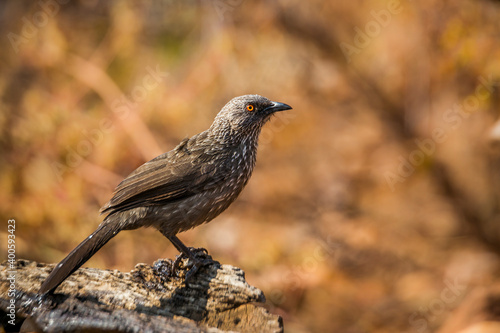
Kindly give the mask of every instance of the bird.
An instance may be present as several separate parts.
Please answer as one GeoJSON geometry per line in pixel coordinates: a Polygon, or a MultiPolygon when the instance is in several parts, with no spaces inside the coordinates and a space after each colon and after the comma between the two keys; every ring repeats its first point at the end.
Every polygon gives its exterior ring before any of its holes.
{"type": "Polygon", "coordinates": [[[206,130],[182,141],[172,150],[158,156],[140,166],[122,181],[116,188],[111,199],[101,208],[100,213],[105,216],[102,222],[92,234],[85,239],[56,266],[42,284],[38,293],[43,295],[53,293],[60,284],[87,261],[101,248],[122,230],[132,230],[142,227],[153,227],[160,231],[179,251],[193,261],[194,265],[186,275],[186,279],[200,267],[207,264],[196,258],[192,251],[175,235],[210,221],[227,209],[238,196],[249,180],[255,165],[259,134],[263,126],[277,112],[293,109],[290,105],[272,101],[260,95],[243,95],[232,99],[219,111],[210,127],[206,130]]]}

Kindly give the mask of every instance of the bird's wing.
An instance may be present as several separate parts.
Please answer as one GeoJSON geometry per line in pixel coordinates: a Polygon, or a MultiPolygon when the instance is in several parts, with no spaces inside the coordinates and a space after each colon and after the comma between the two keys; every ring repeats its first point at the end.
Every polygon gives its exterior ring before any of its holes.
{"type": "Polygon", "coordinates": [[[161,205],[191,196],[216,186],[225,178],[224,164],[220,152],[192,143],[198,141],[194,138],[184,140],[173,150],[161,155],[139,167],[118,185],[111,200],[101,209],[101,213],[112,213],[127,210],[135,207],[161,205]]]}

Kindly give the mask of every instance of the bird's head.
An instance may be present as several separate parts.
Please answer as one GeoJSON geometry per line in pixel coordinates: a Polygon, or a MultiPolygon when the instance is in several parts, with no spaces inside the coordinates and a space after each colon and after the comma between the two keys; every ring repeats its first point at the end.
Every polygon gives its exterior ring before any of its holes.
{"type": "Polygon", "coordinates": [[[232,135],[242,136],[249,135],[258,136],[264,123],[268,121],[275,112],[293,109],[289,105],[282,103],[272,101],[260,95],[243,95],[232,99],[223,107],[216,117],[211,128],[213,130],[219,130],[230,131],[232,135]]]}

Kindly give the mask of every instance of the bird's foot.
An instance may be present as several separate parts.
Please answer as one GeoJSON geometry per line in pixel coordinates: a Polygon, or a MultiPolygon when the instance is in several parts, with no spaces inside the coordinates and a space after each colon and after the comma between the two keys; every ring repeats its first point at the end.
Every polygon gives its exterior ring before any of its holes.
{"type": "Polygon", "coordinates": [[[182,263],[185,258],[189,259],[186,267],[189,269],[185,275],[185,281],[187,285],[189,282],[199,269],[215,262],[212,259],[208,254],[207,250],[203,248],[188,248],[190,252],[186,253],[182,252],[177,256],[172,265],[172,269],[171,276],[177,276],[177,273],[180,268],[182,263]],[[191,266],[191,268],[188,267],[191,266]]]}
{"type": "Polygon", "coordinates": [[[188,286],[193,276],[197,273],[199,269],[205,266],[207,266],[215,262],[211,259],[196,259],[196,260],[191,268],[187,272],[185,278],[185,282],[188,286]]]}

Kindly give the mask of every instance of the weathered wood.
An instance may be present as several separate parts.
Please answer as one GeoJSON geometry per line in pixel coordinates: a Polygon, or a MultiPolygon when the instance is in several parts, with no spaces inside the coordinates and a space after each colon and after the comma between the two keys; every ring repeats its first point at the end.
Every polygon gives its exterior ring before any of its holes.
{"type": "MultiPolygon", "coordinates": [[[[187,268],[187,259],[183,259],[175,277],[170,274],[172,261],[160,259],[152,265],[138,264],[130,273],[89,268],[81,268],[58,287],[54,295],[38,296],[37,290],[54,266],[25,260],[16,261],[15,294],[16,318],[18,322],[18,328],[22,324],[32,330],[47,332],[211,332],[231,331],[254,332],[283,332],[282,320],[279,316],[271,314],[261,306],[265,301],[264,292],[246,283],[242,269],[214,262],[200,269],[186,285],[184,279],[187,268]]],[[[10,298],[8,294],[10,283],[8,279],[10,269],[7,262],[0,264],[0,314],[3,327],[7,330],[13,327],[8,322],[10,298]]],[[[202,252],[197,255],[210,257],[202,252]]]]}

